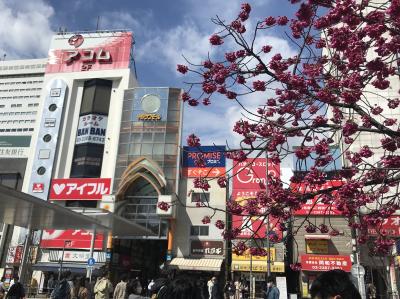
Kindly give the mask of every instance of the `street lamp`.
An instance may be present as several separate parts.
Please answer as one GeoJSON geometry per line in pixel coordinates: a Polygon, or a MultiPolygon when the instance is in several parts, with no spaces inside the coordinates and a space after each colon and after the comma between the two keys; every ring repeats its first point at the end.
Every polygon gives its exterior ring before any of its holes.
{"type": "Polygon", "coordinates": [[[58,277],[58,281],[60,281],[61,277],[62,270],[63,266],[64,255],[65,249],[66,246],[70,246],[71,245],[71,241],[69,240],[64,240],[64,244],[63,246],[61,259],[59,260],[60,264],[58,277]]]}

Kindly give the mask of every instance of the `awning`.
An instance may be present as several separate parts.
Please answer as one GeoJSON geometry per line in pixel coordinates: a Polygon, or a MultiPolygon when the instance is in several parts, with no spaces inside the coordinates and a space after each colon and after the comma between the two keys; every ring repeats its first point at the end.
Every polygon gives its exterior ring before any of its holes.
{"type": "Polygon", "coordinates": [[[208,259],[204,258],[198,259],[176,258],[173,258],[169,264],[169,268],[172,269],[182,270],[203,271],[214,271],[216,272],[221,270],[223,259],[208,259]]]}
{"type": "MultiPolygon", "coordinates": [[[[60,268],[60,264],[58,263],[48,263],[44,262],[40,263],[40,262],[33,265],[32,264],[32,269],[36,271],[53,272],[58,272],[60,268]]],[[[63,263],[63,270],[69,270],[74,273],[85,273],[86,275],[87,268],[87,264],[67,263],[63,263]]],[[[92,274],[95,274],[101,270],[98,270],[106,264],[103,263],[96,263],[93,267],[92,274]]]]}
{"type": "Polygon", "coordinates": [[[49,202],[19,191],[0,185],[0,223],[4,223],[37,230],[48,229],[85,229],[90,230],[95,228],[99,231],[108,231],[109,229],[96,220],[84,215],[79,214],[61,206],[49,202]]]}
{"type": "Polygon", "coordinates": [[[36,230],[51,229],[61,230],[70,229],[78,229],[91,230],[96,229],[97,232],[112,232],[113,236],[152,236],[156,235],[144,227],[105,210],[97,209],[85,209],[83,214],[61,206],[38,198],[22,192],[0,185],[0,223],[4,223],[36,230]]]}
{"type": "MultiPolygon", "coordinates": [[[[232,261],[232,265],[231,270],[233,271],[237,271],[250,272],[250,264],[251,266],[252,272],[267,272],[267,262],[265,261],[253,261],[251,264],[250,261],[232,261]]],[[[271,262],[270,267],[271,272],[285,273],[285,267],[284,262],[271,262]]]]}
{"type": "Polygon", "coordinates": [[[311,235],[308,234],[304,235],[305,239],[308,240],[330,240],[331,238],[331,236],[327,234],[315,234],[311,235]]]}

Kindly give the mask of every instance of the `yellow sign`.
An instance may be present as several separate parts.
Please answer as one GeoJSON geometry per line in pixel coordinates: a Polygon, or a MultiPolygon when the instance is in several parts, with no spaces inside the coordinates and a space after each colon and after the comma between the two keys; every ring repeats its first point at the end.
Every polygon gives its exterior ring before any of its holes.
{"type": "Polygon", "coordinates": [[[328,254],[328,240],[320,239],[309,239],[307,240],[306,241],[306,253],[311,254],[328,254]]]}
{"type": "Polygon", "coordinates": [[[161,116],[160,114],[152,113],[143,113],[138,115],[137,116],[138,120],[147,121],[159,121],[161,120],[161,116]]]}
{"type": "MultiPolygon", "coordinates": [[[[250,261],[250,254],[249,250],[245,250],[247,251],[242,255],[237,255],[233,253],[232,254],[232,261],[250,261]]],[[[255,261],[267,261],[267,256],[252,256],[252,260],[255,261]]],[[[276,249],[274,248],[270,248],[270,261],[275,261],[276,253],[276,249]]],[[[267,250],[269,249],[265,248],[266,251],[269,251],[267,250]]]]}
{"type": "MultiPolygon", "coordinates": [[[[237,271],[250,272],[250,261],[232,261],[232,265],[231,270],[233,271],[237,271]]],[[[251,270],[252,268],[252,272],[267,272],[267,263],[264,261],[254,261],[253,260],[251,270]]],[[[284,273],[285,271],[284,263],[282,262],[271,262],[270,267],[271,272],[275,272],[284,273]]]]}

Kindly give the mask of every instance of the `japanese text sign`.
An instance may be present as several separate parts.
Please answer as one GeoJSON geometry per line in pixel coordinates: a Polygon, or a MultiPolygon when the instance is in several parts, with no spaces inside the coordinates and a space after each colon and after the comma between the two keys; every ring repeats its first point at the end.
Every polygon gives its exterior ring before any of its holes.
{"type": "Polygon", "coordinates": [[[71,179],[53,179],[51,183],[50,198],[52,200],[101,200],[103,195],[110,194],[111,190],[111,178],[85,178],[79,179],[73,178],[71,179]]]}
{"type": "Polygon", "coordinates": [[[191,243],[191,255],[199,255],[203,256],[208,255],[215,255],[219,256],[223,255],[223,242],[221,241],[204,241],[192,240],[191,243]]]}
{"type": "MultiPolygon", "coordinates": [[[[238,255],[234,253],[232,253],[232,261],[250,261],[252,258],[252,261],[265,261],[265,263],[268,259],[268,255],[264,256],[257,256],[253,255],[251,258],[250,250],[249,249],[241,255],[238,255]]],[[[275,261],[276,255],[276,250],[275,248],[271,248],[269,249],[270,255],[270,261],[275,261]]],[[[267,248],[263,248],[267,251],[268,253],[268,249],[267,248]]]]}
{"type": "Polygon", "coordinates": [[[340,255],[312,255],[309,254],[305,255],[301,255],[301,264],[302,270],[309,271],[327,271],[339,269],[350,273],[352,265],[351,261],[350,256],[340,255]]]}
{"type": "MultiPolygon", "coordinates": [[[[64,246],[68,249],[90,249],[90,245],[92,237],[92,233],[90,231],[82,230],[44,230],[42,238],[40,245],[41,248],[63,248],[64,246]]],[[[103,250],[103,240],[104,238],[102,234],[96,234],[94,249],[99,250],[103,250]]]]}
{"type": "Polygon", "coordinates": [[[327,254],[328,252],[328,240],[324,239],[307,239],[306,242],[306,251],[307,253],[316,254],[327,254]]]}
{"type": "MultiPolygon", "coordinates": [[[[302,205],[301,209],[294,212],[294,215],[302,216],[311,215],[341,215],[341,211],[338,210],[335,205],[331,204],[322,203],[319,195],[314,197],[314,198],[310,199],[304,204],[302,205]]],[[[294,183],[290,185],[291,190],[296,193],[305,194],[308,192],[314,192],[340,186],[344,183],[339,180],[332,180],[318,186],[318,188],[311,188],[309,184],[303,183],[294,183]]]]}
{"type": "Polygon", "coordinates": [[[184,147],[183,152],[183,172],[186,177],[217,177],[225,175],[225,165],[226,160],[225,153],[225,146],[201,146],[199,147],[184,147]],[[196,165],[196,161],[198,161],[200,160],[205,164],[202,166],[196,165]]]}
{"type": "Polygon", "coordinates": [[[384,219],[382,225],[379,227],[369,227],[367,232],[371,235],[378,235],[378,231],[382,234],[387,234],[385,235],[399,237],[400,235],[400,215],[393,215],[386,219],[384,219]]]}

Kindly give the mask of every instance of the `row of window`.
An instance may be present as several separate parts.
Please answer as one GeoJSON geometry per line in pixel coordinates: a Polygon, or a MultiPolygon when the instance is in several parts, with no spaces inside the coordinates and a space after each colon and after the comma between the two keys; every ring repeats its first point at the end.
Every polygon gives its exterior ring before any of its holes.
{"type": "Polygon", "coordinates": [[[195,226],[191,226],[190,233],[191,236],[208,236],[209,234],[209,226],[207,226],[193,225],[195,226]]]}
{"type": "Polygon", "coordinates": [[[0,129],[0,132],[21,132],[34,131],[34,129],[32,128],[14,128],[12,129],[0,129]]]}
{"type": "Polygon", "coordinates": [[[9,85],[24,84],[28,84],[43,83],[43,80],[29,80],[27,81],[14,81],[4,82],[0,82],[0,86],[5,85],[9,85]]]}
{"type": "Polygon", "coordinates": [[[32,95],[26,96],[28,95],[23,95],[21,96],[8,96],[0,97],[0,100],[4,100],[17,99],[21,99],[36,98],[40,98],[40,95],[32,95]]]}
{"type": "Polygon", "coordinates": [[[0,89],[0,92],[16,92],[33,91],[39,91],[43,88],[38,87],[40,88],[27,88],[5,89],[0,89]]]}
{"type": "MultiPolygon", "coordinates": [[[[20,108],[24,105],[22,104],[11,104],[11,108],[20,108]]],[[[31,103],[26,106],[30,107],[38,107],[39,105],[39,103],[31,103]]],[[[4,104],[0,105],[0,108],[6,108],[6,106],[7,105],[4,104]]]]}
{"type": "Polygon", "coordinates": [[[34,123],[37,121],[35,120],[6,120],[4,121],[0,121],[0,124],[17,124],[20,123],[18,124],[26,123],[24,124],[29,123],[34,123]]]}
{"type": "Polygon", "coordinates": [[[0,70],[12,70],[27,69],[44,68],[46,67],[46,64],[35,64],[33,65],[10,65],[0,66],[0,70]]]}
{"type": "Polygon", "coordinates": [[[22,115],[20,116],[27,115],[37,115],[38,112],[36,111],[27,111],[25,112],[0,112],[0,117],[3,116],[13,116],[16,115],[14,116],[22,115]]]}

